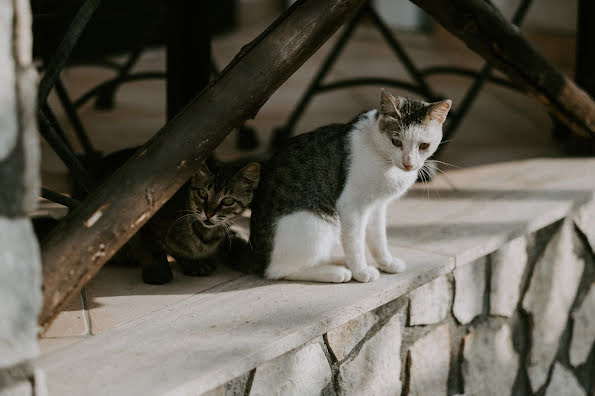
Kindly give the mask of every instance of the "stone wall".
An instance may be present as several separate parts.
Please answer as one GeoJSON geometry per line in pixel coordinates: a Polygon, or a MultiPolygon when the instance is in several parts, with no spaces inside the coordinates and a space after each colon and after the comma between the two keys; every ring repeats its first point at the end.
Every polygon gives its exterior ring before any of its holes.
{"type": "Polygon", "coordinates": [[[35,208],[39,187],[39,151],[35,121],[37,74],[32,62],[31,14],[28,0],[0,0],[0,81],[2,85],[0,92],[0,312],[0,395],[30,395],[43,388],[41,378],[36,378],[30,362],[38,353],[37,338],[37,317],[41,304],[41,269],[38,245],[27,214],[35,208]]]}
{"type": "Polygon", "coordinates": [[[594,210],[579,214],[575,221],[563,220],[531,235],[513,240],[487,257],[459,266],[451,273],[436,279],[373,311],[369,312],[278,358],[212,391],[206,395],[504,395],[586,395],[595,392],[595,354],[593,346],[595,334],[595,266],[592,245],[594,234],[592,218],[594,210]]]}

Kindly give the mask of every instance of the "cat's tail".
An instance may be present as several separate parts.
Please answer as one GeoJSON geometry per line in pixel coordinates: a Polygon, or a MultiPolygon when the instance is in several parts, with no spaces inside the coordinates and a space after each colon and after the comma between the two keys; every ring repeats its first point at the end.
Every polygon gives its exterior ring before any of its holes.
{"type": "Polygon", "coordinates": [[[264,274],[264,256],[257,254],[252,248],[249,242],[243,239],[237,238],[232,241],[229,252],[228,259],[228,265],[233,269],[248,274],[257,274],[261,276],[264,274]]]}

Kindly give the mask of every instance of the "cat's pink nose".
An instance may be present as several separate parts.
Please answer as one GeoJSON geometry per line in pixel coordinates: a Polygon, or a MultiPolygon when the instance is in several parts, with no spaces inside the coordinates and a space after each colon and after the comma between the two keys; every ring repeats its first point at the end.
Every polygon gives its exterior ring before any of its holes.
{"type": "Polygon", "coordinates": [[[404,168],[407,170],[410,170],[414,167],[411,165],[407,165],[403,163],[404,168]]]}

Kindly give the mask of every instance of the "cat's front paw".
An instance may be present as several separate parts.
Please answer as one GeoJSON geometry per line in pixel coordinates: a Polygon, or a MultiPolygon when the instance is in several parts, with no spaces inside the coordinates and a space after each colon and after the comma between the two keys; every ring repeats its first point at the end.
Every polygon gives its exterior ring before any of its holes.
{"type": "Polygon", "coordinates": [[[352,272],[348,269],[344,267],[336,267],[331,276],[330,275],[328,281],[334,283],[342,283],[349,282],[352,278],[352,272]]]}
{"type": "Polygon", "coordinates": [[[370,266],[366,266],[361,270],[356,272],[352,272],[352,278],[360,282],[369,282],[377,280],[379,278],[380,274],[377,268],[370,266]]]}
{"type": "Polygon", "coordinates": [[[405,271],[407,266],[404,260],[396,257],[391,257],[387,260],[383,260],[383,262],[379,262],[377,267],[380,270],[387,273],[399,273],[405,271]]]}

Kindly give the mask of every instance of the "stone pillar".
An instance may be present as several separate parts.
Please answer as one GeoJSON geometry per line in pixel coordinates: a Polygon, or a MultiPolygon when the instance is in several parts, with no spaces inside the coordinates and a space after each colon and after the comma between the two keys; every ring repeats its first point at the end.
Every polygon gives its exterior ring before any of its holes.
{"type": "Polygon", "coordinates": [[[37,338],[37,316],[41,306],[41,270],[39,249],[28,214],[35,208],[39,187],[39,149],[35,117],[37,82],[37,74],[32,62],[31,14],[29,0],[0,0],[0,122],[0,344],[0,395],[31,395],[36,393],[40,380],[35,381],[31,361],[38,353],[37,338]]]}

